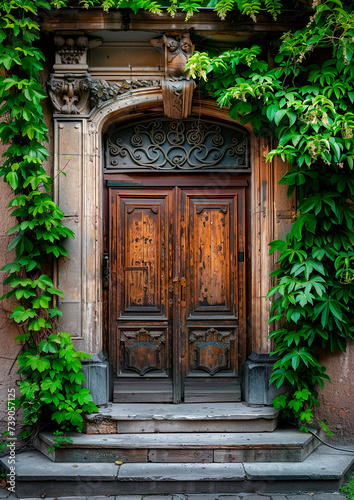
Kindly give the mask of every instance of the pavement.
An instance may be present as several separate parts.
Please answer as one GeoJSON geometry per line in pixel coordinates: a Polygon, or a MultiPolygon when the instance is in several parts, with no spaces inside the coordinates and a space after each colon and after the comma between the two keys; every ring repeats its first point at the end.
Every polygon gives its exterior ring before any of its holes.
{"type": "MultiPolygon", "coordinates": [[[[186,495],[182,494],[168,495],[135,495],[113,496],[93,496],[59,497],[52,498],[50,497],[45,497],[45,500],[127,500],[347,500],[345,496],[335,492],[333,493],[314,493],[310,492],[305,494],[281,494],[277,493],[257,494],[239,493],[238,495],[226,494],[214,494],[196,495],[190,494],[186,495]]],[[[12,493],[0,487],[0,499],[15,500],[19,499],[12,493]]],[[[43,498],[29,499],[27,498],[23,500],[43,500],[43,498]]]]}

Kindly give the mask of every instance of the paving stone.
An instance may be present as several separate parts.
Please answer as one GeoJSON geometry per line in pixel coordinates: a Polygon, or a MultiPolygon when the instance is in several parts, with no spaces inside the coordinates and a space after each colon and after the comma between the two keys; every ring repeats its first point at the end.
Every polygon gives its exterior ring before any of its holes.
{"type": "Polygon", "coordinates": [[[283,495],[279,495],[273,494],[275,495],[271,495],[268,497],[272,500],[289,500],[287,496],[283,495]]]}
{"type": "Polygon", "coordinates": [[[191,494],[193,495],[188,495],[188,500],[214,500],[218,498],[218,496],[216,495],[211,495],[213,494],[207,495],[209,494],[201,495],[195,495],[191,494]]]}
{"type": "Polygon", "coordinates": [[[308,494],[300,494],[302,495],[293,494],[288,496],[288,500],[306,500],[313,499],[313,496],[308,494]]]}
{"type": "Polygon", "coordinates": [[[0,497],[1,499],[9,497],[11,493],[11,491],[7,490],[4,488],[0,488],[0,497]]]}
{"type": "MultiPolygon", "coordinates": [[[[110,497],[112,500],[113,498],[116,500],[140,500],[142,499],[142,495],[118,495],[120,496],[110,497]]],[[[107,496],[105,497],[101,497],[104,498],[107,500],[107,496]]],[[[91,496],[88,500],[92,500],[91,496]]],[[[102,498],[100,497],[93,497],[96,498],[102,498]]]]}
{"type": "MultiPolygon", "coordinates": [[[[322,493],[318,494],[314,494],[311,499],[312,500],[346,500],[347,497],[344,496],[339,493],[322,493]]],[[[291,498],[288,499],[291,500],[291,498]]]]}
{"type": "Polygon", "coordinates": [[[239,496],[231,495],[219,495],[218,500],[240,500],[240,497],[239,496]]]}
{"type": "Polygon", "coordinates": [[[243,497],[243,500],[266,500],[270,497],[266,497],[262,495],[247,495],[243,497]]]}
{"type": "MultiPolygon", "coordinates": [[[[60,496],[62,497],[58,497],[58,500],[86,500],[86,496],[76,496],[66,497],[60,496]]],[[[105,497],[106,499],[108,498],[106,497],[105,497]]]]}
{"type": "Polygon", "coordinates": [[[143,497],[145,498],[143,499],[150,500],[173,500],[173,496],[171,495],[167,496],[159,495],[148,495],[143,497]]]}

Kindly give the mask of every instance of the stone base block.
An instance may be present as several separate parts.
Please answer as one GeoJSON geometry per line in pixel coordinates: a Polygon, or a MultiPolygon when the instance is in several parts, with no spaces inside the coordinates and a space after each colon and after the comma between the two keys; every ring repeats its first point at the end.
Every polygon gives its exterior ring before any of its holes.
{"type": "Polygon", "coordinates": [[[108,405],[109,395],[109,369],[107,361],[103,361],[98,358],[98,356],[96,360],[94,357],[90,360],[84,360],[82,363],[82,369],[83,373],[86,378],[86,382],[83,382],[83,387],[86,387],[90,389],[92,397],[94,401],[97,406],[104,405],[108,405]]]}
{"type": "Polygon", "coordinates": [[[285,385],[278,389],[274,384],[270,384],[270,379],[274,364],[277,359],[269,354],[261,354],[253,352],[252,353],[245,364],[243,376],[243,399],[250,404],[262,404],[271,405],[274,398],[286,392],[285,385]]]}

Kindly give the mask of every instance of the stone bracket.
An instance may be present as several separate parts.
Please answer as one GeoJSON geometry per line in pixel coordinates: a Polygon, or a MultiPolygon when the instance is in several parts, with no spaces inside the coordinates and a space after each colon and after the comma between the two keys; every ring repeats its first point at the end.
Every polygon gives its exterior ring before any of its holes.
{"type": "Polygon", "coordinates": [[[164,113],[167,117],[174,119],[183,119],[189,117],[191,113],[193,94],[195,86],[195,82],[190,80],[174,81],[164,80],[162,83],[162,90],[164,113]]]}

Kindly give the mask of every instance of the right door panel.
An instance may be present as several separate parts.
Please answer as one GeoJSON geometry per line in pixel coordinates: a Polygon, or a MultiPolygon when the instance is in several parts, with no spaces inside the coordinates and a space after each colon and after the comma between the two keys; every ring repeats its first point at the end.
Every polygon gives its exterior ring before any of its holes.
{"type": "Polygon", "coordinates": [[[244,188],[223,188],[218,194],[204,194],[202,190],[181,189],[181,205],[185,223],[185,230],[181,229],[181,271],[186,280],[181,282],[181,335],[184,345],[181,350],[186,356],[184,392],[186,401],[239,400],[238,367],[241,354],[239,348],[245,329],[244,321],[245,297],[243,292],[244,280],[244,188]]]}

